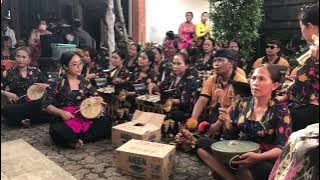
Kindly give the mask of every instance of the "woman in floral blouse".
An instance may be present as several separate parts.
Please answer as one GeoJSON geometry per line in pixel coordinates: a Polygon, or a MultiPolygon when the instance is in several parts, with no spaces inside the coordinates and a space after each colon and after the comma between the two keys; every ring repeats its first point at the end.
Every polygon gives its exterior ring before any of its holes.
{"type": "MultiPolygon", "coordinates": [[[[64,76],[51,84],[50,89],[42,106],[49,113],[56,116],[58,118],[50,124],[50,135],[54,142],[57,144],[74,148],[80,148],[84,142],[90,142],[105,138],[106,136],[110,136],[111,132],[111,122],[109,118],[103,115],[99,119],[89,120],[82,117],[80,113],[76,113],[82,101],[87,98],[92,96],[96,96],[97,94],[94,89],[89,80],[80,75],[84,64],[83,63],[78,55],[72,52],[67,52],[61,55],[61,63],[66,72],[64,76]]],[[[100,97],[96,97],[97,101],[101,102],[104,100],[100,97]]]]}
{"type": "MultiPolygon", "coordinates": [[[[319,61],[318,57],[311,57],[305,62],[300,64],[298,68],[294,82],[292,86],[288,88],[287,95],[280,98],[281,102],[289,99],[289,105],[290,111],[292,118],[293,131],[296,131],[302,129],[311,124],[318,123],[319,121],[319,61]]],[[[301,13],[299,18],[301,31],[304,38],[306,40],[309,42],[313,42],[312,35],[315,35],[319,37],[319,3],[311,6],[306,7],[301,13]]],[[[319,45],[317,48],[315,45],[315,48],[319,49],[319,45]]]]}
{"type": "Polygon", "coordinates": [[[213,61],[212,53],[214,52],[215,48],[215,40],[214,40],[210,38],[205,40],[204,41],[202,45],[202,53],[198,59],[196,60],[195,65],[196,69],[199,71],[206,71],[211,70],[213,69],[212,65],[213,61]]]}
{"type": "Polygon", "coordinates": [[[152,49],[147,49],[141,52],[140,52],[138,60],[138,66],[136,70],[132,73],[129,79],[129,86],[130,86],[128,90],[127,95],[133,97],[140,95],[144,95],[148,93],[148,84],[151,82],[155,82],[158,80],[157,79],[154,72],[152,68],[153,63],[155,58],[152,49]]]}
{"type": "Polygon", "coordinates": [[[117,94],[123,89],[124,89],[127,84],[129,79],[129,75],[130,75],[128,70],[124,65],[126,57],[126,53],[124,50],[120,50],[118,49],[112,53],[111,62],[112,66],[114,67],[110,72],[108,75],[108,80],[110,84],[115,85],[116,93],[117,94]]]}
{"type": "Polygon", "coordinates": [[[85,63],[83,68],[82,73],[87,79],[92,79],[100,77],[102,75],[102,71],[98,63],[96,62],[95,61],[94,50],[90,47],[84,47],[86,48],[82,48],[83,58],[82,58],[84,62],[85,63]]]}
{"type": "Polygon", "coordinates": [[[245,140],[253,141],[260,144],[260,153],[250,152],[241,155],[239,161],[234,161],[234,164],[239,165],[240,170],[233,173],[227,168],[224,165],[216,155],[211,153],[211,145],[214,141],[210,143],[210,139],[200,139],[198,143],[199,147],[198,154],[203,161],[215,172],[226,179],[265,179],[269,176],[275,160],[279,157],[284,146],[291,132],[291,117],[290,119],[288,108],[274,100],[273,96],[273,92],[278,88],[281,77],[280,72],[276,70],[273,65],[260,65],[254,72],[250,82],[251,90],[253,97],[241,99],[227,110],[228,109],[220,109],[218,122],[212,124],[206,135],[213,135],[217,133],[223,128],[226,135],[229,134],[230,136],[235,135],[232,139],[237,138],[245,140]],[[226,123],[231,123],[229,128],[227,128],[226,123]]]}
{"type": "Polygon", "coordinates": [[[173,120],[177,121],[182,122],[189,118],[192,112],[194,103],[196,99],[195,95],[199,85],[197,81],[197,77],[192,74],[189,69],[190,63],[187,55],[183,53],[177,53],[174,57],[172,64],[173,68],[173,71],[167,79],[160,83],[159,88],[154,88],[161,93],[161,96],[165,96],[172,99],[173,106],[169,115],[173,120]]]}
{"type": "Polygon", "coordinates": [[[41,73],[39,69],[29,66],[31,60],[30,51],[28,47],[21,47],[16,50],[15,62],[16,60],[16,66],[11,68],[7,70],[2,73],[1,82],[1,94],[9,100],[10,104],[6,105],[1,111],[6,119],[7,119],[9,124],[16,125],[22,125],[27,128],[32,123],[47,122],[48,118],[47,114],[42,111],[41,106],[41,100],[31,101],[26,97],[27,90],[32,84],[37,84],[40,89],[46,89],[49,85],[44,83],[48,82],[47,81],[46,77],[41,73]]]}

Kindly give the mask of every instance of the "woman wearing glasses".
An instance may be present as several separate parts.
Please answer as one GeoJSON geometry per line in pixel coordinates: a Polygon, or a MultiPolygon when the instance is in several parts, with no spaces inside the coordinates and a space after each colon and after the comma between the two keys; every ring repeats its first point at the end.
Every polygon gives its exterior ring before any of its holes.
{"type": "Polygon", "coordinates": [[[255,69],[262,64],[271,64],[284,66],[288,67],[288,71],[287,69],[286,75],[290,76],[290,66],[287,60],[279,55],[279,53],[281,49],[281,42],[278,40],[268,40],[267,43],[265,51],[266,52],[266,56],[263,57],[256,60],[254,64],[252,65],[252,69],[255,69]]]}
{"type": "MultiPolygon", "coordinates": [[[[85,79],[81,74],[84,64],[78,55],[73,52],[67,52],[61,55],[61,63],[66,72],[66,74],[52,84],[42,105],[44,110],[57,117],[50,125],[50,135],[54,142],[59,145],[75,148],[81,148],[84,142],[93,142],[111,135],[111,122],[109,118],[105,116],[101,116],[99,120],[94,120],[94,121],[86,119],[79,114],[81,113],[76,113],[82,101],[87,98],[92,96],[96,96],[97,94],[89,80],[85,79]]],[[[98,102],[102,102],[104,100],[100,97],[96,97],[98,102]]]]}

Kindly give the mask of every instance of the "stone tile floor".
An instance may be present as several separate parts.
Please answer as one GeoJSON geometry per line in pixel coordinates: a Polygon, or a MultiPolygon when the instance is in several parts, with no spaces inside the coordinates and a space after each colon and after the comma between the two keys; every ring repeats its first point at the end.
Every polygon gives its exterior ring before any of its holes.
{"type": "MultiPolygon", "coordinates": [[[[85,144],[83,148],[79,150],[68,149],[55,146],[51,140],[48,133],[49,124],[34,126],[28,129],[10,128],[1,123],[1,143],[21,138],[43,153],[45,155],[64,169],[73,175],[77,180],[100,180],[104,179],[113,180],[136,180],[137,178],[130,177],[117,173],[114,161],[114,152],[115,148],[111,144],[111,140],[105,140],[93,143],[85,144]]],[[[190,154],[177,151],[176,160],[176,166],[173,174],[169,179],[176,180],[207,180],[212,179],[207,176],[209,169],[202,163],[198,159],[194,154],[190,154]]]]}

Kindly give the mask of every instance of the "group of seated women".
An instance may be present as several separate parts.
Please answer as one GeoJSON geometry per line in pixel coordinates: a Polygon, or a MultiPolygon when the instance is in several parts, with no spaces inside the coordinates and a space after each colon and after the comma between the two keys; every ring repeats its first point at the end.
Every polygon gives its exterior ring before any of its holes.
{"type": "MultiPolygon", "coordinates": [[[[319,67],[318,46],[312,49],[315,53],[298,68],[294,82],[281,97],[276,94],[277,90],[281,89],[281,74],[276,65],[268,64],[259,65],[253,70],[248,84],[246,75],[239,65],[240,59],[233,50],[221,48],[217,49],[214,40],[209,38],[203,41],[203,52],[197,56],[193,56],[194,49],[183,50],[179,53],[174,44],[169,44],[163,49],[159,47],[152,47],[139,51],[135,44],[131,44],[128,58],[126,51],[118,49],[113,52],[111,58],[112,68],[105,72],[94,62],[91,49],[85,49],[80,52],[69,52],[63,53],[60,60],[63,71],[62,75],[50,83],[40,70],[30,66],[30,50],[25,47],[17,48],[15,58],[16,66],[2,72],[1,87],[1,94],[8,99],[8,104],[1,109],[8,124],[21,125],[28,128],[32,124],[42,122],[50,122],[49,132],[52,139],[56,144],[80,149],[84,143],[111,137],[112,119],[106,114],[102,114],[92,121],[79,114],[81,102],[88,98],[92,97],[99,103],[103,103],[104,99],[98,96],[94,82],[95,78],[106,77],[109,85],[115,86],[116,94],[122,91],[126,93],[128,103],[132,105],[130,111],[135,111],[135,98],[141,95],[159,95],[170,99],[172,103],[171,111],[167,112],[166,117],[182,123],[193,118],[201,123],[200,115],[204,107],[208,106],[209,111],[216,111],[216,117],[210,122],[206,132],[197,142],[197,154],[202,161],[209,166],[214,173],[225,179],[267,179],[277,159],[271,178],[276,179],[283,171],[275,168],[283,168],[283,148],[289,151],[286,144],[292,132],[300,130],[319,121],[319,116],[306,120],[302,117],[319,112],[319,67]],[[249,152],[241,155],[239,160],[232,162],[241,168],[237,171],[232,171],[222,161],[220,156],[212,152],[211,145],[219,140],[216,135],[228,139],[238,139],[256,142],[260,145],[259,152],[249,152]],[[36,100],[30,100],[26,94],[27,90],[32,84],[45,92],[43,98],[36,100]],[[237,92],[234,82],[240,82],[249,86],[251,96],[244,97],[237,92]],[[199,78],[199,71],[212,71],[211,77],[207,79],[199,78]],[[166,52],[168,59],[162,59],[162,52],[166,52]]],[[[319,35],[319,22],[313,21],[314,13],[320,14],[316,5],[317,10],[311,7],[303,12],[300,18],[300,24],[304,38],[310,42],[312,34],[319,35]]],[[[309,172],[299,173],[303,169],[294,169],[290,177],[307,177],[309,172]]],[[[319,134],[315,132],[313,137],[319,138],[319,134]]],[[[234,42],[229,44],[235,46],[234,42]]]]}

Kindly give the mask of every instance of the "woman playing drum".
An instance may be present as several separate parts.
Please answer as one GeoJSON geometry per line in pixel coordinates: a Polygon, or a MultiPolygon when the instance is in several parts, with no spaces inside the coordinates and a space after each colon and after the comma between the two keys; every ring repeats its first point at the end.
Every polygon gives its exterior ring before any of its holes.
{"type": "Polygon", "coordinates": [[[278,88],[281,77],[280,72],[274,69],[274,65],[262,65],[253,71],[254,72],[250,82],[251,90],[253,97],[241,99],[227,110],[225,109],[220,109],[219,118],[217,122],[212,125],[208,131],[207,135],[211,135],[219,132],[220,129],[224,129],[224,134],[232,134],[237,136],[229,136],[230,139],[240,138],[241,139],[255,142],[259,144],[261,153],[249,152],[240,156],[240,160],[234,161],[233,164],[238,165],[241,169],[234,174],[227,168],[226,168],[219,157],[213,153],[211,155],[211,149],[209,148],[214,141],[208,138],[203,138],[199,139],[198,144],[199,148],[197,152],[201,159],[215,172],[222,177],[229,180],[236,179],[266,179],[270,173],[274,162],[280,154],[291,132],[291,117],[290,119],[288,108],[274,100],[273,95],[274,91],[278,88]],[[227,129],[226,124],[231,123],[227,129]]]}
{"type": "MultiPolygon", "coordinates": [[[[50,135],[54,142],[57,144],[74,148],[80,148],[83,144],[83,142],[90,142],[105,138],[106,136],[110,136],[111,132],[111,122],[108,117],[102,115],[99,119],[89,120],[85,118],[79,113],[78,113],[81,102],[87,98],[96,95],[95,91],[89,80],[85,79],[81,74],[83,63],[78,55],[72,52],[67,52],[61,55],[61,63],[66,72],[64,76],[51,84],[50,89],[44,102],[43,103],[43,108],[50,114],[57,116],[57,119],[50,124],[50,135]]],[[[102,103],[102,97],[95,97],[98,103],[102,103]]]]}
{"type": "Polygon", "coordinates": [[[46,77],[41,73],[39,69],[29,66],[30,60],[30,52],[29,48],[25,47],[21,47],[16,50],[15,62],[16,60],[16,66],[11,68],[7,70],[2,73],[1,84],[1,95],[6,96],[10,104],[6,105],[1,111],[8,122],[8,124],[14,125],[18,125],[20,124],[26,127],[30,126],[31,121],[33,123],[44,122],[48,120],[47,114],[42,111],[41,106],[41,100],[32,101],[26,96],[27,90],[31,85],[36,84],[37,87],[42,90],[46,89],[48,86],[46,77]]]}

